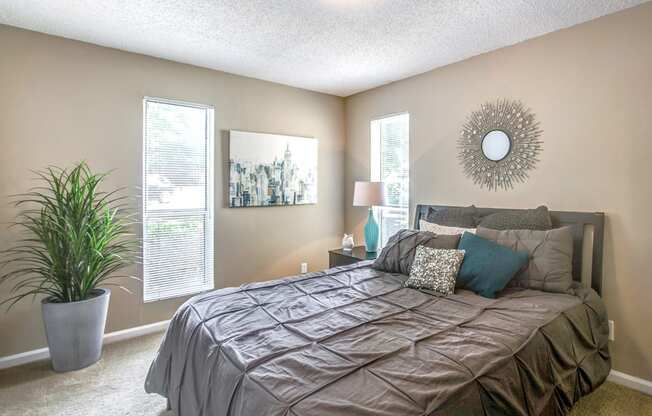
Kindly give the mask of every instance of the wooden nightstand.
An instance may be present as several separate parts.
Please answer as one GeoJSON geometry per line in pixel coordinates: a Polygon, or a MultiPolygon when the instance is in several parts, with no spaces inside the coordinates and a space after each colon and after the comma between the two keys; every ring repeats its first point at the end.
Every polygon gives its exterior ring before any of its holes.
{"type": "Polygon", "coordinates": [[[373,260],[377,258],[378,252],[370,253],[366,252],[365,246],[356,246],[350,251],[345,251],[342,249],[329,250],[329,267],[334,267],[346,265],[366,260],[373,260]]]}

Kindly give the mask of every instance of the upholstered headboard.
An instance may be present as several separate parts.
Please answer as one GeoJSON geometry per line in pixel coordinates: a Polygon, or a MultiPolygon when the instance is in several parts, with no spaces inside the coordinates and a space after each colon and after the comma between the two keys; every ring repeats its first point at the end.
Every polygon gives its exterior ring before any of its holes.
{"type": "MultiPolygon", "coordinates": [[[[602,270],[604,235],[604,213],[598,212],[591,213],[587,212],[550,211],[553,227],[570,226],[573,237],[573,279],[579,282],[583,280],[583,269],[590,268],[586,273],[589,277],[590,285],[598,294],[602,294],[602,270]]],[[[436,205],[417,205],[414,225],[415,229],[419,229],[419,220],[426,219],[429,207],[439,210],[443,210],[460,207],[436,205]]],[[[516,209],[492,208],[476,208],[477,214],[481,217],[497,212],[508,211],[520,211],[516,209]]]]}

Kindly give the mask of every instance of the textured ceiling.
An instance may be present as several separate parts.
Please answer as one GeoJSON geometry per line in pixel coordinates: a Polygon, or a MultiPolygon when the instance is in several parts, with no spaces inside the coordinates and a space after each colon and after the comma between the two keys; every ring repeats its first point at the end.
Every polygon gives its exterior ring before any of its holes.
{"type": "Polygon", "coordinates": [[[333,0],[0,0],[0,22],[11,25],[106,46],[337,95],[345,96],[589,20],[642,3],[647,0],[333,0]]]}

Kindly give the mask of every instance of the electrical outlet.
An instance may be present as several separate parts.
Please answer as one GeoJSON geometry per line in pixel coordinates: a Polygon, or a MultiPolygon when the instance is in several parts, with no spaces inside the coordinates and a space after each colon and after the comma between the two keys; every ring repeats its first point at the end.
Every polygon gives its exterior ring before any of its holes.
{"type": "Polygon", "coordinates": [[[611,341],[615,341],[615,325],[613,320],[609,320],[608,322],[609,328],[609,340],[611,341]]]}
{"type": "Polygon", "coordinates": [[[308,263],[306,262],[302,262],[300,265],[300,271],[303,275],[304,274],[308,272],[308,263]]]}

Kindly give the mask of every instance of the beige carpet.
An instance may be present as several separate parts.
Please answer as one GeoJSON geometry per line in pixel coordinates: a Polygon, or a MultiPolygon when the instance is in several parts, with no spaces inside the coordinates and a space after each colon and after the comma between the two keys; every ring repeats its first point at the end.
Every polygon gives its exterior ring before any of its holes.
{"type": "MultiPolygon", "coordinates": [[[[165,412],[165,399],[158,396],[146,394],[143,389],[144,380],[150,362],[158,346],[162,333],[111,345],[105,348],[103,359],[91,367],[72,373],[58,374],[51,371],[47,361],[35,363],[0,371],[0,416],[88,416],[139,415],[172,416],[171,412],[165,412]]],[[[612,383],[607,383],[592,394],[582,399],[573,411],[571,416],[652,416],[652,397],[612,383]]]]}

